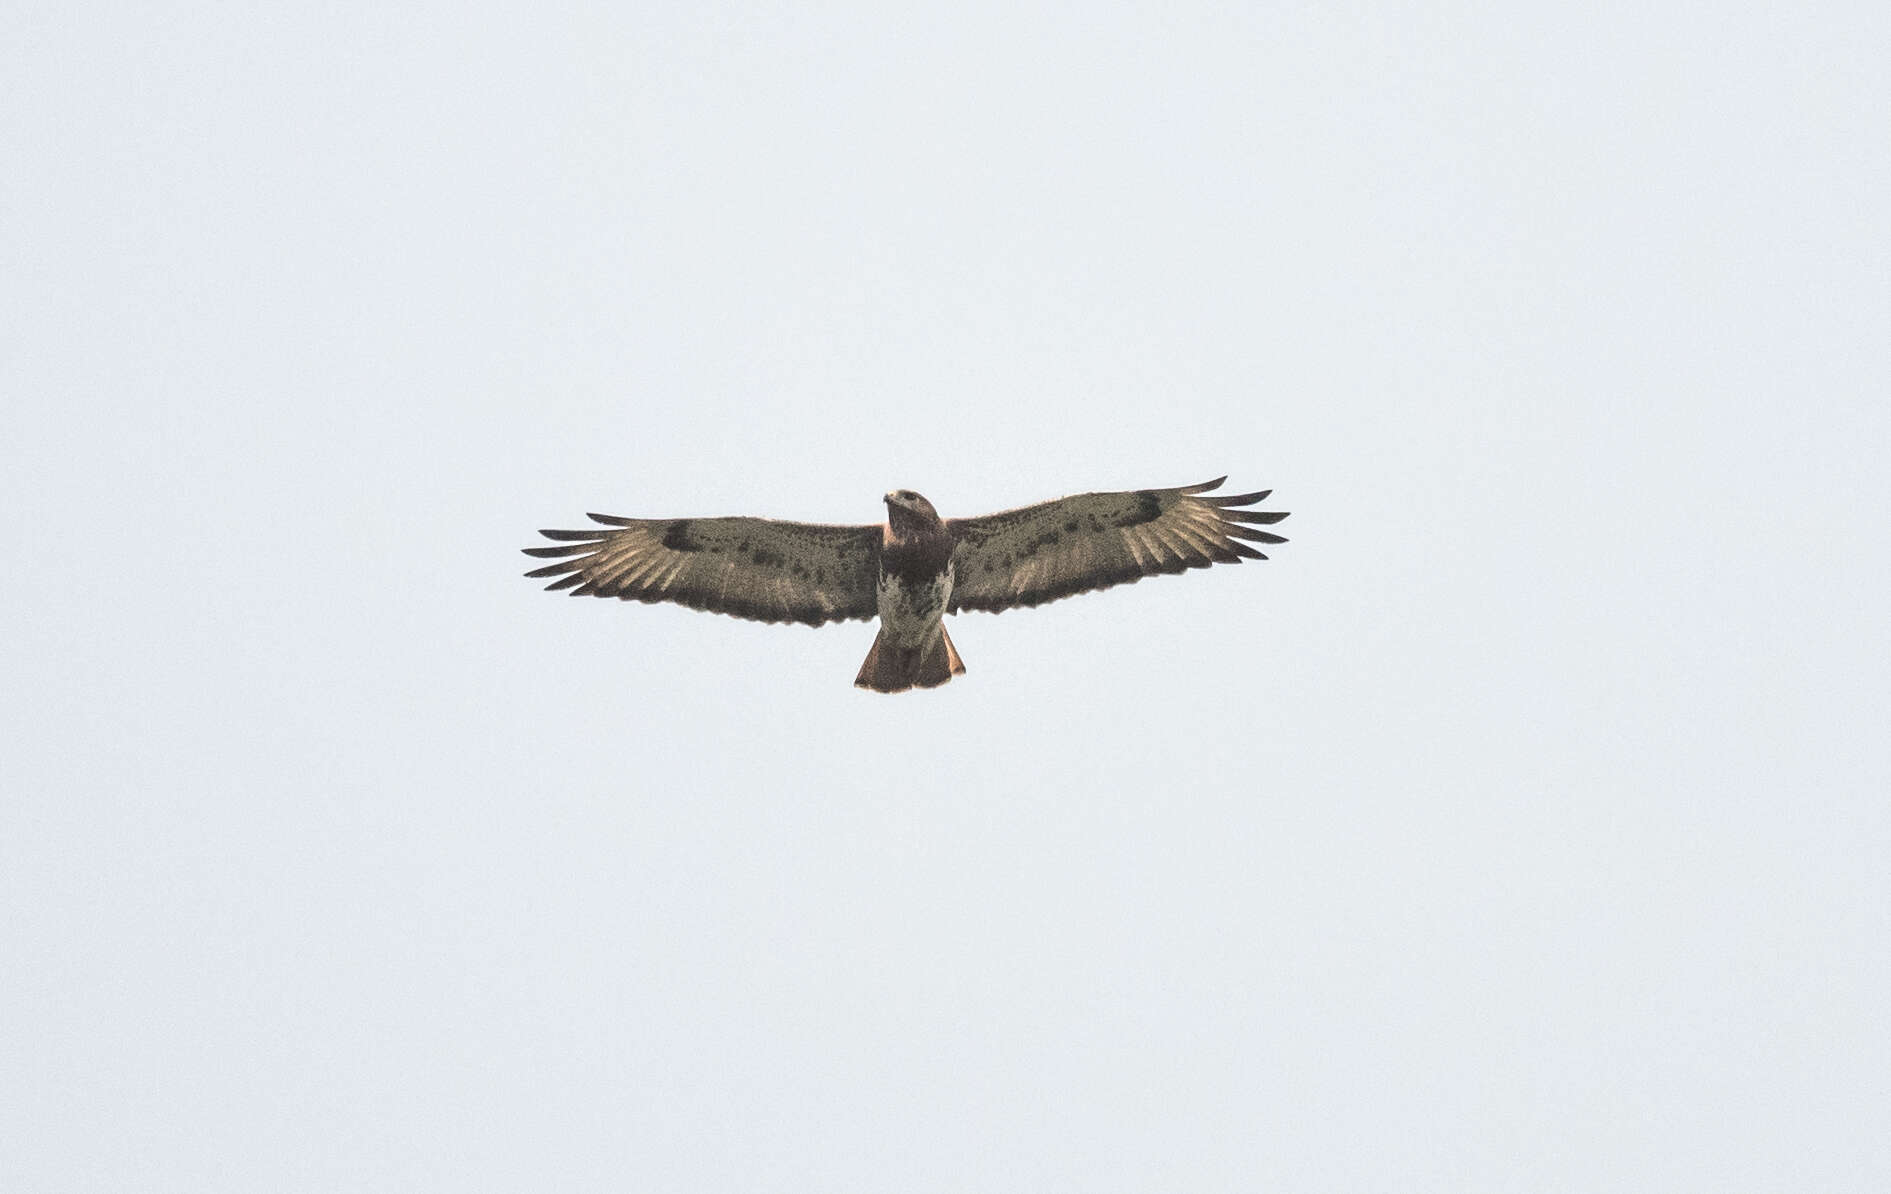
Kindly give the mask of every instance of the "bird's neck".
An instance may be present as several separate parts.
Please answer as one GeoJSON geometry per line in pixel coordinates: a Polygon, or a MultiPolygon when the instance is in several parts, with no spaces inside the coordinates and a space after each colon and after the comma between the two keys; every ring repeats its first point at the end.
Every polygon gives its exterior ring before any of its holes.
{"type": "Polygon", "coordinates": [[[884,546],[909,546],[929,540],[937,536],[944,528],[936,519],[928,519],[897,507],[889,509],[889,520],[884,529],[883,542],[884,546]]]}

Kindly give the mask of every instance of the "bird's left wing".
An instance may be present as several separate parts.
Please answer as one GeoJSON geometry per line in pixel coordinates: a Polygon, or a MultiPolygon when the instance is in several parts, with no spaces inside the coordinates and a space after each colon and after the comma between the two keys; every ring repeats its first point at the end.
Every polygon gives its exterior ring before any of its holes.
{"type": "Polygon", "coordinates": [[[530,577],[560,577],[547,589],[651,603],[664,601],[764,622],[798,622],[810,624],[875,617],[881,527],[823,525],[745,517],[644,520],[589,514],[606,529],[540,531],[556,545],[522,549],[526,554],[558,561],[524,574],[530,577]]]}
{"type": "Polygon", "coordinates": [[[1082,494],[987,516],[948,520],[946,526],[959,542],[954,552],[955,581],[948,609],[999,612],[1165,573],[1265,556],[1246,541],[1274,544],[1287,540],[1250,524],[1274,524],[1288,513],[1243,509],[1266,498],[1271,491],[1203,498],[1226,478],[1179,488],[1082,494]]]}

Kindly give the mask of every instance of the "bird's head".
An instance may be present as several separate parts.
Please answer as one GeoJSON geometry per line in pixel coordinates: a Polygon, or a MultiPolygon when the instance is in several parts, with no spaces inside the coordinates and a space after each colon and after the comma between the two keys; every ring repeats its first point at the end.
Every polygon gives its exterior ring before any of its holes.
{"type": "Polygon", "coordinates": [[[889,526],[895,537],[902,538],[938,528],[941,524],[935,509],[926,498],[911,490],[902,489],[887,493],[884,498],[889,514],[889,526]]]}

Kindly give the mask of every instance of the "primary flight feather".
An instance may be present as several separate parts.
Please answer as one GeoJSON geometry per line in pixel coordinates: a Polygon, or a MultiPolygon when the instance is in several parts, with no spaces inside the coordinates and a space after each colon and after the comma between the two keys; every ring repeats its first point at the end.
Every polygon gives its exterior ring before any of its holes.
{"type": "Polygon", "coordinates": [[[1284,537],[1261,528],[1286,518],[1288,513],[1251,509],[1272,491],[1208,497],[1226,478],[1190,486],[1077,495],[977,518],[941,520],[927,499],[907,489],[885,494],[889,520],[882,525],[841,526],[741,517],[645,520],[590,514],[598,529],[540,531],[554,544],[524,549],[526,554],[556,561],[525,574],[555,578],[547,589],[646,602],[666,601],[754,620],[814,624],[879,617],[880,630],[855,685],[886,693],[940,685],[965,671],[941,618],[965,610],[1004,612],[1155,575],[1267,557],[1252,545],[1285,543],[1284,537]]]}

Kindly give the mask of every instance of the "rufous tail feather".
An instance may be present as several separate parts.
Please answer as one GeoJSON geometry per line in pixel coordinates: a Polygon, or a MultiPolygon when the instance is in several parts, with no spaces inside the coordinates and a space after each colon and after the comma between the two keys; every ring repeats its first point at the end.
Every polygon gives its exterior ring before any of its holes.
{"type": "Polygon", "coordinates": [[[857,687],[888,693],[905,691],[915,687],[932,688],[948,682],[954,675],[964,674],[965,668],[942,624],[933,638],[921,646],[903,647],[889,643],[884,629],[878,633],[855,681],[857,687]]]}

